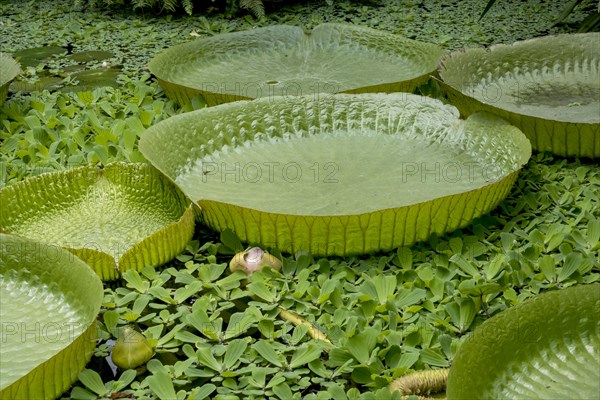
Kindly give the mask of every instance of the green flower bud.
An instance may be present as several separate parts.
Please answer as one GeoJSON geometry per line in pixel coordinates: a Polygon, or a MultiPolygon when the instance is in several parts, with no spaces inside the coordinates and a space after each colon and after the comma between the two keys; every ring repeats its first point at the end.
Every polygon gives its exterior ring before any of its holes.
{"type": "Polygon", "coordinates": [[[121,331],[114,347],[113,348],[111,356],[113,363],[118,367],[124,369],[132,369],[142,365],[149,361],[152,357],[154,352],[144,335],[143,335],[130,327],[125,327],[121,331]]]}

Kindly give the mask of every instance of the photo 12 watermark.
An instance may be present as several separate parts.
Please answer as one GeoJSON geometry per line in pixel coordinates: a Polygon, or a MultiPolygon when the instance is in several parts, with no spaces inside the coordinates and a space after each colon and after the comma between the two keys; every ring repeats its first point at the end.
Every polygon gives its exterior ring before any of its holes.
{"type": "Polygon", "coordinates": [[[320,163],[316,162],[309,164],[303,162],[289,161],[287,162],[265,161],[263,162],[236,162],[232,163],[222,162],[203,162],[201,165],[202,177],[202,183],[216,182],[223,183],[238,183],[242,182],[251,183],[293,183],[306,182],[332,184],[330,183],[339,183],[337,175],[339,171],[339,164],[329,161],[320,163]]]}
{"type": "Polygon", "coordinates": [[[504,172],[501,166],[496,164],[487,164],[483,165],[475,161],[457,162],[441,162],[432,161],[428,162],[400,162],[401,169],[400,179],[401,183],[418,182],[425,184],[448,183],[452,183],[467,182],[471,183],[476,182],[494,182],[503,176],[504,172]]]}
{"type": "MultiPolygon", "coordinates": [[[[17,322],[3,321],[0,324],[0,344],[15,343],[36,343],[40,344],[67,343],[73,341],[81,335],[85,333],[86,329],[81,323],[65,321],[57,322],[45,322],[19,321],[17,322]]],[[[90,335],[90,340],[97,340],[96,335],[90,335]]]]}

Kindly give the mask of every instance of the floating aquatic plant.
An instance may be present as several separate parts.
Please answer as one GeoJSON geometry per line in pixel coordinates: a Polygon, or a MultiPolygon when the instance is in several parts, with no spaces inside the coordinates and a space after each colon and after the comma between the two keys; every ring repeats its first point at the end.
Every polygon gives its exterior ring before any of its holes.
{"type": "Polygon", "coordinates": [[[430,98],[407,94],[348,94],[325,97],[284,97],[226,104],[176,116],[152,126],[141,136],[139,148],[146,158],[179,186],[201,208],[201,217],[206,224],[219,231],[231,229],[244,241],[276,247],[283,251],[308,250],[314,254],[331,255],[357,254],[390,249],[427,239],[431,233],[442,233],[467,225],[472,219],[493,209],[508,193],[520,169],[529,159],[531,148],[523,134],[503,120],[490,114],[478,114],[461,121],[456,109],[430,98]]]}
{"type": "Polygon", "coordinates": [[[93,167],[82,167],[60,172],[43,174],[6,187],[0,190],[0,203],[5,205],[0,212],[0,231],[64,247],[83,259],[105,280],[117,279],[126,269],[140,269],[145,266],[162,264],[174,258],[185,246],[193,234],[194,212],[192,205],[174,185],[148,164],[113,163],[101,169],[93,167]]]}
{"type": "Polygon", "coordinates": [[[451,102],[466,116],[479,111],[487,111],[497,114],[521,129],[531,142],[534,151],[550,151],[560,156],[600,157],[600,57],[598,51],[600,32],[582,34],[566,34],[532,39],[508,45],[495,45],[488,49],[473,48],[451,53],[442,59],[439,71],[443,86],[448,94],[451,102]]]}
{"type": "Polygon", "coordinates": [[[182,104],[187,103],[196,95],[202,94],[208,106],[238,100],[266,97],[307,95],[322,96],[335,93],[392,92],[399,91],[411,92],[429,79],[429,74],[435,70],[443,50],[432,44],[420,42],[374,29],[345,24],[325,23],[306,33],[297,26],[279,25],[203,38],[167,49],[156,56],[149,64],[149,69],[156,76],[168,96],[182,104]]]}

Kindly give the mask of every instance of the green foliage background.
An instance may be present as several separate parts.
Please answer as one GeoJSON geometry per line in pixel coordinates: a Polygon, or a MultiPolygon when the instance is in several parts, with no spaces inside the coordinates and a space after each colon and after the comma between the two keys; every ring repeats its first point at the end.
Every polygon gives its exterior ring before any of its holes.
{"type": "Polygon", "coordinates": [[[224,9],[230,16],[240,9],[249,11],[256,17],[265,17],[265,8],[262,0],[86,0],[74,0],[74,4],[77,6],[85,5],[91,7],[109,7],[115,5],[126,5],[131,7],[135,10],[140,10],[152,11],[156,13],[163,13],[184,12],[190,16],[195,12],[201,11],[211,7],[224,9]]]}
{"type": "MultiPolygon", "coordinates": [[[[464,229],[385,254],[360,257],[316,259],[307,254],[284,255],[282,272],[263,271],[245,282],[242,275],[226,273],[226,265],[238,244],[230,235],[220,236],[199,226],[186,251],[164,268],[126,273],[123,280],[105,288],[103,309],[99,318],[102,334],[94,359],[65,398],[92,399],[122,393],[148,399],[201,398],[234,399],[242,398],[371,399],[392,398],[385,387],[390,380],[411,370],[448,366],[467,332],[495,314],[540,292],[600,280],[600,166],[588,160],[558,159],[540,153],[532,157],[509,197],[496,210],[464,229]],[[133,323],[156,347],[156,355],[138,377],[133,371],[120,371],[114,376],[104,360],[119,327],[133,323]],[[278,306],[293,311],[321,328],[331,338],[332,346],[309,338],[305,327],[297,327],[278,318],[278,306]]],[[[229,19],[221,9],[190,16],[183,14],[160,16],[116,4],[107,9],[74,5],[72,0],[23,2],[11,0],[0,3],[2,52],[47,45],[64,46],[72,51],[107,50],[115,56],[103,62],[122,68],[117,87],[78,92],[72,89],[12,93],[0,111],[0,187],[36,174],[86,164],[107,163],[120,160],[143,161],[136,142],[145,128],[165,118],[203,105],[197,102],[182,109],[166,98],[158,84],[144,68],[150,58],[163,48],[204,36],[279,23],[291,23],[309,28],[326,21],[356,23],[439,44],[448,49],[513,41],[557,32],[573,32],[591,9],[583,3],[561,25],[550,27],[563,8],[562,2],[498,2],[481,21],[477,20],[485,5],[481,1],[421,2],[406,0],[372,3],[309,1],[273,6],[270,13],[258,20],[248,14],[229,19]]],[[[24,70],[19,81],[35,83],[48,74],[69,80],[66,70],[72,61],[56,55],[24,70]]],[[[90,67],[103,68],[102,62],[90,62],[90,67]]]]}

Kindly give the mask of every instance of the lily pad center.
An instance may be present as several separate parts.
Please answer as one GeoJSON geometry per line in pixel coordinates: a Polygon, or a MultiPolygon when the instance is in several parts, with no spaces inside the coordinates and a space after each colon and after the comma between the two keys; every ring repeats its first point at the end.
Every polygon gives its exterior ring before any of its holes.
{"type": "Polygon", "coordinates": [[[225,148],[198,161],[188,173],[179,177],[177,183],[192,190],[191,198],[216,198],[224,202],[259,210],[267,210],[276,213],[306,215],[346,215],[350,209],[355,215],[387,208],[410,205],[474,189],[496,179],[501,172],[483,165],[472,155],[439,143],[427,143],[422,140],[404,138],[372,131],[350,131],[341,133],[312,135],[285,140],[280,138],[232,148],[225,148]]]}

